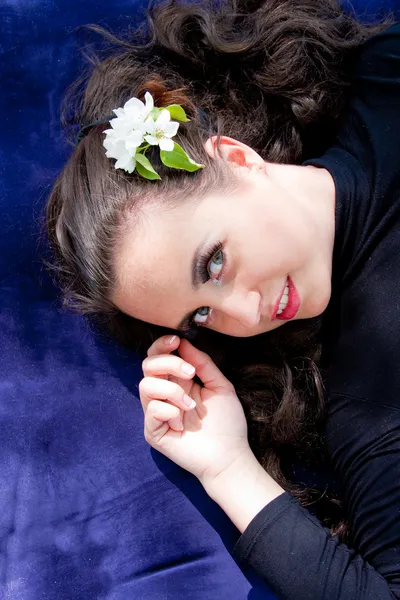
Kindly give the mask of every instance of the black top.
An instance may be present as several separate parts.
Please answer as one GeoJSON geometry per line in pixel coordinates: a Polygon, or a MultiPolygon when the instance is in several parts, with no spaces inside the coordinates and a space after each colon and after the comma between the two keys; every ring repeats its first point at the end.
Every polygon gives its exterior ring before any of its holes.
{"type": "Polygon", "coordinates": [[[324,318],[328,335],[326,347],[330,348],[328,373],[326,439],[333,465],[342,483],[350,519],[352,549],[341,543],[287,492],[268,505],[254,518],[234,548],[234,554],[242,560],[246,560],[264,577],[281,600],[386,600],[400,598],[400,23],[366,42],[356,63],[354,93],[336,145],[321,158],[305,163],[327,168],[334,178],[336,189],[336,232],[334,254],[332,299],[324,318]]]}

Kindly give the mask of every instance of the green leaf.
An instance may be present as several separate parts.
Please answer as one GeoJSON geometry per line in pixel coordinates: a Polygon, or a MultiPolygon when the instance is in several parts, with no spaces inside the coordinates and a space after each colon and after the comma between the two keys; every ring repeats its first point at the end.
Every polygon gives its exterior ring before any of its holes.
{"type": "Polygon", "coordinates": [[[143,177],[149,180],[159,180],[161,179],[157,172],[155,171],[150,162],[143,154],[135,154],[136,164],[136,169],[139,174],[143,177]]]}
{"type": "Polygon", "coordinates": [[[190,119],[187,118],[185,111],[181,106],[177,104],[173,104],[166,107],[165,109],[169,111],[170,114],[172,119],[176,121],[183,122],[190,122],[190,119]]]}
{"type": "Polygon", "coordinates": [[[161,162],[168,167],[185,170],[190,172],[194,172],[204,167],[204,165],[197,163],[190,158],[180,145],[174,142],[174,149],[171,151],[165,151],[161,150],[160,153],[161,162]]]}

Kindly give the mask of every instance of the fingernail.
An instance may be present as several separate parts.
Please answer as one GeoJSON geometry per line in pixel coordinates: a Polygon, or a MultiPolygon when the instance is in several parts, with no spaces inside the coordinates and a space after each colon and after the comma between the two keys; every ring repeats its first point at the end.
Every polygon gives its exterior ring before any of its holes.
{"type": "Polygon", "coordinates": [[[181,367],[182,374],[183,373],[188,375],[192,375],[195,371],[195,368],[191,365],[187,363],[184,363],[181,367]]]}
{"type": "Polygon", "coordinates": [[[188,408],[192,409],[196,406],[196,402],[186,394],[185,394],[183,400],[183,402],[188,408]]]}
{"type": "Polygon", "coordinates": [[[165,340],[165,344],[170,345],[174,342],[177,337],[176,335],[171,335],[173,336],[168,336],[165,340]]]}

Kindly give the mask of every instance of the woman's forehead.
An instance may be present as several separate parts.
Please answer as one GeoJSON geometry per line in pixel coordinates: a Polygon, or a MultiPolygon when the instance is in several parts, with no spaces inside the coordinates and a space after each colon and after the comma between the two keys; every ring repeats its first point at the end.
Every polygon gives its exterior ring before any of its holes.
{"type": "Polygon", "coordinates": [[[117,277],[122,288],[133,284],[141,289],[157,289],[162,285],[170,283],[176,278],[174,266],[182,265],[182,261],[188,250],[187,246],[190,241],[190,237],[186,235],[178,235],[179,231],[178,223],[155,223],[150,227],[143,228],[138,232],[126,232],[124,241],[120,246],[116,257],[117,277]]]}
{"type": "Polygon", "coordinates": [[[188,294],[190,287],[190,269],[193,249],[196,241],[190,227],[182,227],[178,219],[164,218],[160,213],[151,219],[143,219],[143,226],[136,228],[126,228],[123,239],[115,256],[116,282],[116,288],[113,295],[113,301],[123,311],[145,320],[144,315],[156,311],[165,313],[165,308],[174,303],[176,310],[171,311],[178,316],[177,323],[181,317],[178,305],[180,296],[188,294]]]}

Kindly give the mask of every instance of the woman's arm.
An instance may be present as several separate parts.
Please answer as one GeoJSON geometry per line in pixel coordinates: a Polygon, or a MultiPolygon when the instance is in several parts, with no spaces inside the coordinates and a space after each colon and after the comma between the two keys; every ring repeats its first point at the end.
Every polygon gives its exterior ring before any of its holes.
{"type": "Polygon", "coordinates": [[[240,455],[236,461],[230,465],[228,469],[210,481],[205,480],[201,482],[210,497],[217,502],[242,534],[255,516],[267,505],[285,492],[280,485],[272,479],[259,463],[253,453],[249,451],[246,455],[240,455]]]}
{"type": "Polygon", "coordinates": [[[234,555],[239,559],[247,562],[266,580],[281,600],[392,600],[400,598],[400,445],[393,449],[393,488],[397,488],[397,504],[395,489],[391,502],[397,513],[393,515],[398,524],[392,531],[392,551],[387,548],[388,538],[378,539],[383,526],[379,521],[380,515],[375,513],[375,506],[371,503],[371,516],[365,515],[363,528],[370,526],[369,537],[369,551],[376,552],[375,561],[379,570],[368,563],[361,555],[331,536],[328,530],[290,495],[282,490],[262,468],[253,455],[245,458],[211,482],[202,482],[207,492],[222,508],[243,534],[234,548],[234,555]]]}

